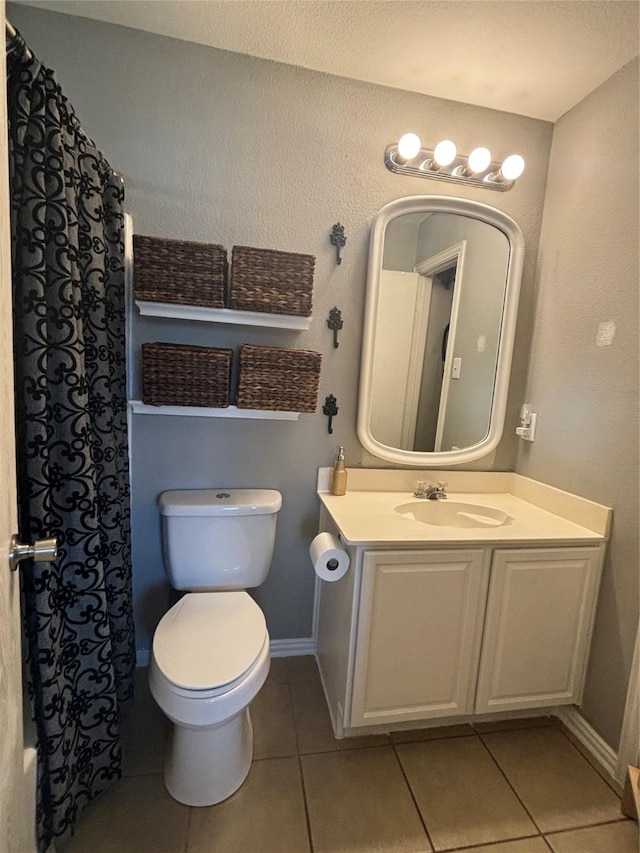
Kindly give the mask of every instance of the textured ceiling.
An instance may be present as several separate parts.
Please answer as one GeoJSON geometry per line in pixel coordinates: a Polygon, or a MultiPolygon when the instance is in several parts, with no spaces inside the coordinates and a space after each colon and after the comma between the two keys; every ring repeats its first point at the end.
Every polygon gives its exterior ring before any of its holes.
{"type": "Polygon", "coordinates": [[[638,1],[632,0],[56,0],[37,2],[26,0],[26,4],[96,19],[346,77],[547,120],[554,121],[638,54],[638,1]]]}

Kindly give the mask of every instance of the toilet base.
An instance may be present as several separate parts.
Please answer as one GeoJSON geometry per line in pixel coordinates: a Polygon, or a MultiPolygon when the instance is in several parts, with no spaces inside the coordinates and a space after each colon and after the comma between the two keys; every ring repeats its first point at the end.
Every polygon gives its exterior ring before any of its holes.
{"type": "Polygon", "coordinates": [[[167,790],[175,800],[189,806],[203,807],[213,805],[227,799],[242,785],[250,770],[253,752],[253,731],[248,707],[230,719],[217,726],[191,728],[174,723],[165,759],[164,779],[167,790]]]}

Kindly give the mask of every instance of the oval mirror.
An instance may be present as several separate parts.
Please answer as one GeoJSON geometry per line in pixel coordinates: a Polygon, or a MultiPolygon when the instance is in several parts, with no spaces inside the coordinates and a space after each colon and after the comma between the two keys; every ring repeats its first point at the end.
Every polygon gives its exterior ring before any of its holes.
{"type": "Polygon", "coordinates": [[[504,213],[484,204],[468,200],[435,196],[415,196],[391,202],[380,210],[372,226],[367,283],[358,416],[358,436],[365,449],[382,460],[419,467],[454,465],[478,459],[495,449],[501,437],[506,407],[523,258],[523,236],[517,224],[504,213]]]}

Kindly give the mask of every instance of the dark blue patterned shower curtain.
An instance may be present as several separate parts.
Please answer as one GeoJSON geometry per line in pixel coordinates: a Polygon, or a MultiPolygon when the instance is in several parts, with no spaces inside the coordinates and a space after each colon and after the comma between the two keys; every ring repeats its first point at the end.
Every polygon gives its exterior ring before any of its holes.
{"type": "Polygon", "coordinates": [[[54,563],[32,563],[22,570],[24,628],[30,690],[38,739],[38,833],[40,850],[45,850],[53,838],[69,836],[83,807],[120,775],[119,720],[132,695],[134,655],[131,586],[129,485],[126,410],[123,233],[123,185],[82,128],[51,72],[35,59],[19,36],[10,46],[7,57],[16,396],[16,422],[20,532],[23,542],[57,535],[60,555],[54,563]]]}

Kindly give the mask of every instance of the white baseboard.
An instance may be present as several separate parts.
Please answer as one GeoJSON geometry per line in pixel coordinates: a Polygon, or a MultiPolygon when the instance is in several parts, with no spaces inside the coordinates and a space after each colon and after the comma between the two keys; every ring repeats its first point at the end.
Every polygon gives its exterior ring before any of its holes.
{"type": "Polygon", "coordinates": [[[609,776],[618,783],[622,781],[618,777],[618,758],[617,754],[592,727],[574,706],[558,707],[555,714],[593,756],[609,776]]]}
{"type": "Polygon", "coordinates": [[[639,725],[640,717],[640,626],[639,624],[634,652],[626,702],[623,722],[618,750],[618,777],[621,781],[626,779],[627,769],[629,765],[637,767],[640,759],[640,729],[639,725]]]}
{"type": "MultiPolygon", "coordinates": [[[[281,657],[311,655],[315,655],[315,642],[313,638],[296,638],[290,639],[270,640],[271,657],[281,657]]],[[[138,649],[136,655],[136,667],[148,667],[150,660],[150,649],[138,649]]]]}
{"type": "Polygon", "coordinates": [[[302,638],[270,640],[271,657],[284,657],[310,655],[315,655],[316,648],[314,638],[302,638]]]}

